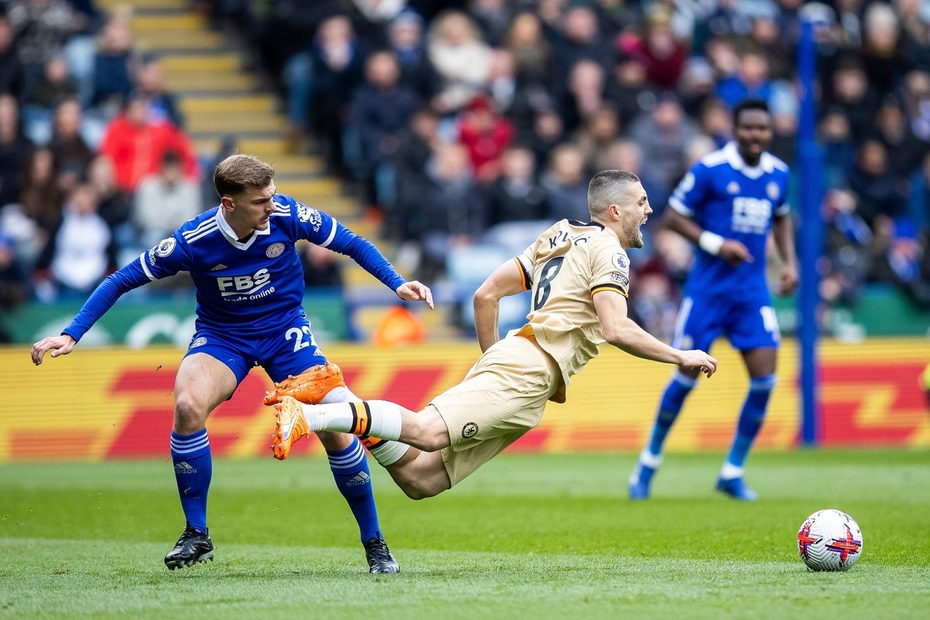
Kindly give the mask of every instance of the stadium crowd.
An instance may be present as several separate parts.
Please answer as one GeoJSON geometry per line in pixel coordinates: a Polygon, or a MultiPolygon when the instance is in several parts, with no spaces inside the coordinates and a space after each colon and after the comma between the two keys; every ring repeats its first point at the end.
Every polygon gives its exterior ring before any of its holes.
{"type": "MultiPolygon", "coordinates": [[[[771,151],[790,165],[794,163],[799,110],[795,55],[802,10],[818,15],[819,135],[824,153],[826,253],[820,264],[824,302],[854,303],[868,282],[900,286],[918,305],[930,307],[930,6],[920,0],[805,2],[796,0],[482,0],[439,2],[424,0],[192,0],[218,26],[234,30],[256,64],[280,91],[289,122],[288,136],[296,149],[308,136],[332,173],[357,189],[369,211],[383,218],[383,236],[398,243],[397,262],[426,282],[453,276],[449,258],[493,243],[516,251],[550,222],[563,217],[588,220],[585,195],[588,179],[601,168],[627,169],[640,176],[654,209],[645,250],[635,255],[631,308],[653,335],[671,335],[681,286],[693,258],[693,249],[680,236],[655,228],[671,191],[690,164],[730,140],[730,108],[743,97],[761,97],[769,102],[775,133],[771,151]]],[[[43,301],[87,295],[108,272],[161,238],[216,199],[201,183],[210,163],[198,159],[173,96],[166,92],[159,59],[134,52],[128,13],[100,14],[88,0],[11,0],[0,19],[0,276],[4,305],[32,296],[43,301]]]]}

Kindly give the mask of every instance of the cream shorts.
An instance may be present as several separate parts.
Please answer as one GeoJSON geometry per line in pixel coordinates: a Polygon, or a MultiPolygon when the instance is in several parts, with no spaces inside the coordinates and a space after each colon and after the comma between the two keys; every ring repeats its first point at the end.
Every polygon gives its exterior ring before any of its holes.
{"type": "Polygon", "coordinates": [[[431,404],[436,407],[448,427],[451,445],[442,450],[442,458],[452,486],[465,478],[541,422],[547,401],[559,385],[561,375],[556,362],[529,339],[518,336],[511,336],[496,343],[484,353],[470,370],[463,381],[432,400],[431,404]]]}

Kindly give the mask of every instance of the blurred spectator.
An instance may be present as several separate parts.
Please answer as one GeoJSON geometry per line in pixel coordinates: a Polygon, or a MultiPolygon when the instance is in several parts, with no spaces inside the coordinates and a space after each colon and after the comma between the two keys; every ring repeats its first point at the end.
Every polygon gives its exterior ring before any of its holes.
{"type": "Polygon", "coordinates": [[[920,236],[913,222],[904,217],[892,219],[880,216],[875,223],[876,234],[873,243],[873,254],[877,258],[873,260],[871,277],[876,280],[894,284],[904,290],[915,304],[922,308],[930,308],[930,266],[926,254],[926,239],[920,236]]]}
{"type": "MultiPolygon", "coordinates": [[[[30,294],[29,278],[23,265],[16,255],[14,240],[0,230],[0,311],[0,316],[22,304],[29,298],[30,294]]],[[[0,322],[0,344],[7,344],[12,342],[12,337],[5,325],[0,322]]]]}
{"type": "Polygon", "coordinates": [[[521,86],[532,84],[544,84],[549,77],[553,55],[552,48],[543,36],[541,19],[536,15],[528,12],[522,12],[516,16],[510,26],[506,41],[506,47],[511,53],[514,60],[516,77],[521,86]]]}
{"type": "Polygon", "coordinates": [[[32,146],[21,130],[19,122],[19,107],[14,97],[10,94],[2,93],[0,97],[0,207],[20,200],[21,182],[20,175],[22,167],[32,146]]]}
{"type": "Polygon", "coordinates": [[[630,139],[622,139],[615,142],[610,149],[609,158],[601,165],[600,169],[609,169],[626,170],[632,172],[638,176],[646,193],[654,213],[647,222],[647,226],[653,229],[659,221],[659,217],[665,209],[668,200],[669,194],[662,181],[656,178],[650,169],[643,167],[642,152],[639,146],[630,139]]]}
{"type": "Polygon", "coordinates": [[[619,134],[619,124],[615,110],[609,106],[604,106],[590,117],[577,133],[574,142],[583,156],[586,174],[592,176],[597,172],[605,168],[605,163],[609,160],[612,147],[619,134]]]}
{"type": "Polygon", "coordinates": [[[930,72],[923,70],[912,70],[905,76],[904,99],[904,105],[911,131],[921,140],[930,141],[930,72]]]}
{"type": "Polygon", "coordinates": [[[888,96],[883,101],[875,117],[875,137],[883,143],[888,153],[889,167],[898,179],[905,179],[909,177],[930,150],[930,143],[916,137],[911,130],[901,106],[893,96],[888,96]]]}
{"type": "Polygon", "coordinates": [[[554,149],[550,157],[550,165],[543,175],[542,182],[547,192],[547,217],[552,220],[568,219],[586,222],[590,219],[587,204],[587,189],[588,179],[585,175],[583,156],[577,147],[564,143],[554,149]]]}
{"type": "Polygon", "coordinates": [[[535,159],[531,150],[522,146],[510,146],[502,155],[501,175],[488,188],[488,226],[505,222],[543,219],[546,215],[546,192],[535,178],[535,159]]]}
{"type": "Polygon", "coordinates": [[[195,217],[203,211],[199,184],[185,177],[183,160],[177,152],[169,150],[162,155],[159,173],[143,178],[135,195],[132,216],[132,220],[136,230],[138,244],[144,248],[153,247],[161,240],[170,236],[172,232],[186,221],[195,217]]]}
{"type": "MultiPolygon", "coordinates": [[[[91,163],[88,168],[88,181],[94,189],[99,201],[98,212],[107,224],[119,235],[122,225],[128,223],[132,208],[132,202],[127,194],[120,190],[116,184],[115,173],[112,161],[106,155],[99,155],[91,163]]],[[[118,239],[124,245],[131,244],[134,235],[130,232],[126,237],[118,239]]]]}
{"type": "Polygon", "coordinates": [[[825,227],[825,254],[820,266],[821,274],[819,289],[821,298],[829,304],[840,303],[852,304],[857,300],[861,286],[867,275],[870,263],[869,248],[873,235],[867,224],[856,212],[856,199],[849,191],[833,189],[827,192],[823,202],[821,211],[825,227]]]}
{"type": "Polygon", "coordinates": [[[391,23],[388,29],[388,37],[389,49],[394,52],[400,64],[401,70],[400,83],[415,92],[421,101],[431,100],[438,90],[440,79],[435,69],[429,61],[423,46],[423,19],[413,11],[408,10],[399,14],[391,23]]]}
{"type": "Polygon", "coordinates": [[[70,76],[68,66],[64,55],[53,56],[45,65],[41,78],[26,90],[22,112],[25,133],[35,144],[46,145],[51,138],[52,118],[55,107],[63,100],[76,97],[78,93],[78,82],[70,76]]]}
{"type": "Polygon", "coordinates": [[[657,2],[652,4],[648,12],[645,33],[637,51],[641,54],[646,67],[647,80],[651,86],[660,91],[676,89],[689,52],[688,48],[676,40],[671,31],[671,12],[666,6],[657,2]]]}
{"type": "Polygon", "coordinates": [[[460,145],[445,144],[438,146],[426,169],[426,179],[421,191],[404,207],[405,238],[417,241],[421,255],[419,267],[420,279],[431,282],[443,272],[449,249],[470,243],[486,226],[486,206],[482,195],[473,178],[467,149],[460,145]]]}
{"type": "Polygon", "coordinates": [[[69,194],[78,181],[85,178],[88,167],[95,155],[80,134],[83,117],[80,103],[77,98],[63,100],[56,109],[53,121],[52,138],[49,145],[53,156],[57,181],[59,187],[65,195],[69,194]]]}
{"type": "Polygon", "coordinates": [[[427,49],[429,59],[437,70],[442,81],[439,91],[433,101],[434,107],[443,114],[452,113],[462,108],[486,86],[490,71],[492,58],[491,49],[481,40],[479,31],[467,15],[458,11],[450,10],[439,14],[430,26],[427,49]]]}
{"type": "Polygon", "coordinates": [[[44,147],[33,150],[27,158],[22,172],[20,201],[25,215],[37,223],[41,229],[47,232],[53,230],[60,222],[62,214],[62,196],[55,181],[54,157],[50,148],[44,147]]]}
{"type": "Polygon", "coordinates": [[[499,47],[503,44],[512,19],[511,9],[507,0],[469,0],[468,13],[477,25],[481,33],[482,39],[492,47],[499,47]]]}
{"type": "Polygon", "coordinates": [[[613,78],[606,87],[606,97],[617,106],[621,124],[628,128],[641,114],[652,112],[658,100],[656,94],[646,80],[646,66],[641,56],[636,53],[622,56],[620,60],[614,67],[613,78]]]}
{"type": "Polygon", "coordinates": [[[477,96],[469,103],[461,119],[459,126],[459,142],[466,147],[476,179],[479,183],[487,183],[496,178],[500,172],[501,156],[504,150],[514,139],[515,131],[511,122],[493,109],[493,104],[487,97],[477,96]]]}
{"type": "Polygon", "coordinates": [[[529,145],[535,156],[537,168],[544,168],[548,163],[550,154],[555,147],[562,143],[565,133],[562,117],[553,109],[543,108],[536,114],[531,134],[524,141],[529,145]]]}
{"type": "Polygon", "coordinates": [[[856,153],[856,146],[852,138],[850,122],[842,108],[829,106],[819,124],[819,140],[823,149],[823,172],[824,186],[827,190],[845,187],[847,175],[854,165],[856,153]]]}
{"type": "Polygon", "coordinates": [[[518,93],[513,55],[507,49],[493,49],[492,58],[488,77],[487,94],[493,102],[494,109],[509,118],[515,117],[518,112],[523,116],[528,116],[531,105],[530,101],[523,102],[520,96],[521,102],[517,102],[518,93]]]}
{"type": "Polygon", "coordinates": [[[0,12],[0,93],[10,93],[18,100],[22,97],[25,89],[25,74],[23,65],[19,57],[18,49],[14,43],[15,35],[11,24],[6,12],[0,12]]]}
{"type": "Polygon", "coordinates": [[[780,30],[774,11],[770,14],[759,15],[752,20],[751,36],[753,44],[767,61],[770,77],[775,80],[787,80],[793,77],[795,61],[792,50],[786,38],[780,30]]]}
{"type": "Polygon", "coordinates": [[[685,173],[682,157],[686,144],[697,134],[697,128],[693,121],[685,117],[682,108],[673,95],[667,94],[661,97],[659,103],[651,115],[643,116],[636,120],[630,129],[629,135],[642,149],[644,161],[650,162],[656,176],[667,190],[685,173]]]}
{"type": "Polygon", "coordinates": [[[566,132],[574,132],[594,114],[606,104],[605,97],[605,74],[601,65],[591,60],[581,60],[570,70],[566,93],[562,104],[561,115],[564,121],[566,132]]]}
{"type": "Polygon", "coordinates": [[[403,220],[406,216],[405,208],[419,199],[418,194],[426,183],[426,168],[433,156],[434,149],[440,144],[438,115],[429,108],[420,108],[410,120],[409,128],[401,133],[398,139],[398,148],[392,159],[396,173],[396,203],[383,205],[386,210],[387,233],[392,238],[400,238],[406,234],[407,227],[403,220]]]}
{"type": "Polygon", "coordinates": [[[345,176],[341,128],[346,118],[349,99],[356,87],[362,82],[365,53],[362,42],[356,37],[351,21],[344,15],[337,15],[323,20],[317,33],[312,53],[312,70],[311,125],[316,135],[322,138],[325,158],[331,172],[345,176]]]}
{"type": "Polygon", "coordinates": [[[100,149],[101,154],[106,155],[114,162],[117,185],[122,191],[134,192],[143,177],[158,171],[162,157],[166,151],[173,150],[181,155],[184,162],[185,175],[193,179],[198,177],[198,165],[192,144],[182,131],[165,121],[152,123],[148,115],[149,106],[148,97],[135,91],[130,97],[124,111],[108,125],[100,149]]]}
{"type": "Polygon", "coordinates": [[[738,102],[748,97],[764,99],[771,105],[772,101],[772,88],[769,78],[769,71],[767,59],[760,53],[753,51],[742,54],[740,60],[738,72],[719,81],[717,87],[717,96],[731,108],[735,106],[738,102]]]}
{"type": "Polygon", "coordinates": [[[556,59],[556,72],[557,83],[567,82],[569,74],[581,61],[591,61],[599,66],[602,74],[614,65],[614,53],[610,41],[602,37],[597,15],[591,8],[584,6],[575,6],[566,12],[562,24],[561,35],[555,43],[556,59]]]}
{"type": "Polygon", "coordinates": [[[51,232],[48,242],[36,265],[37,273],[36,293],[41,301],[70,300],[86,298],[108,273],[116,269],[116,248],[111,230],[97,212],[98,199],[93,188],[87,183],[76,186],[65,205],[61,222],[51,232]]]}
{"type": "Polygon", "coordinates": [[[901,185],[896,179],[889,167],[887,150],[879,140],[869,139],[862,143],[857,152],[856,163],[848,179],[849,188],[856,196],[858,200],[857,212],[871,225],[878,216],[883,215],[888,218],[898,216],[903,212],[904,198],[901,185]]]}
{"type": "Polygon", "coordinates": [[[99,47],[94,58],[92,105],[105,110],[104,115],[111,119],[124,105],[134,86],[132,78],[133,51],[132,47],[133,43],[131,27],[128,15],[116,14],[107,21],[100,35],[99,47]]]}
{"type": "Polygon", "coordinates": [[[86,21],[83,15],[75,12],[66,0],[13,0],[7,4],[7,14],[16,34],[16,43],[21,61],[26,71],[27,89],[30,84],[39,81],[43,66],[52,58],[62,54],[65,44],[72,34],[81,30],[86,21]]]}
{"type": "Polygon", "coordinates": [[[732,122],[730,112],[726,105],[718,99],[714,98],[707,101],[702,107],[697,119],[700,131],[706,135],[713,139],[718,148],[722,148],[726,143],[732,140],[732,122]]]}
{"type": "Polygon", "coordinates": [[[868,82],[881,93],[889,93],[902,79],[905,67],[901,53],[902,49],[899,20],[893,9],[887,4],[872,2],[866,9],[864,19],[864,37],[860,55],[868,82]]]}
{"type": "Polygon", "coordinates": [[[688,60],[684,67],[678,86],[678,90],[684,112],[691,118],[697,118],[706,104],[715,99],[715,82],[712,68],[705,58],[696,57],[688,60]]]}
{"type": "Polygon", "coordinates": [[[143,60],[137,68],[135,80],[139,91],[147,97],[149,102],[148,116],[151,122],[167,121],[180,129],[184,129],[184,120],[179,109],[175,95],[165,90],[165,81],[163,64],[158,58],[148,58],[143,60]]]}
{"type": "Polygon", "coordinates": [[[335,259],[335,255],[332,251],[310,243],[299,243],[298,249],[303,270],[304,282],[307,288],[340,288],[344,285],[339,263],[335,259]]]}
{"type": "Polygon", "coordinates": [[[854,141],[861,141],[870,131],[875,112],[878,107],[880,101],[877,93],[871,88],[867,77],[860,65],[844,63],[839,66],[832,78],[832,95],[829,102],[843,110],[849,120],[854,141]]]}
{"type": "Polygon", "coordinates": [[[354,145],[353,153],[347,153],[347,162],[357,179],[363,182],[365,190],[365,200],[368,205],[384,205],[393,201],[394,170],[388,164],[397,150],[399,135],[408,126],[409,120],[417,108],[417,97],[414,92],[398,84],[400,76],[400,66],[394,54],[388,51],[380,51],[370,55],[365,64],[365,81],[357,89],[352,99],[349,118],[346,127],[347,142],[354,145]]]}

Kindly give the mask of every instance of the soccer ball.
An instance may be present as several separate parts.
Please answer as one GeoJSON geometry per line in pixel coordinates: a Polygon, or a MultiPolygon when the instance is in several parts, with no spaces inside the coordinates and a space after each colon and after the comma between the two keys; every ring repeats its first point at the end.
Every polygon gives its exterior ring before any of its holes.
{"type": "Polygon", "coordinates": [[[797,542],[799,554],[808,568],[814,571],[845,571],[853,567],[861,555],[863,547],[863,537],[859,526],[853,518],[844,512],[834,509],[825,509],[814,513],[804,521],[797,535],[797,542]]]}

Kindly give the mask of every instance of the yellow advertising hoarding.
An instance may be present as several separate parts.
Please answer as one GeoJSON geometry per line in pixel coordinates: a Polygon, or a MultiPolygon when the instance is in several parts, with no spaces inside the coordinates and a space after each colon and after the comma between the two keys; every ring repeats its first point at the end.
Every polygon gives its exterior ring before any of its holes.
{"type": "MultiPolygon", "coordinates": [[[[167,457],[173,407],[173,382],[183,351],[172,347],[93,349],[76,349],[70,356],[47,360],[38,368],[31,364],[27,347],[0,349],[0,461],[42,459],[90,460],[167,457]]],[[[930,446],[930,413],[918,378],[930,359],[930,342],[922,339],[882,339],[854,345],[825,342],[820,349],[823,445],[840,446],[930,446]]],[[[567,404],[550,404],[541,426],[523,437],[511,450],[538,452],[640,450],[649,433],[658,401],[673,367],[633,358],[611,347],[603,347],[601,354],[570,384],[567,404]]],[[[414,410],[424,407],[432,396],[459,381],[479,354],[476,344],[443,344],[394,349],[352,345],[328,346],[325,354],[343,368],[349,387],[361,397],[392,400],[414,410]]],[[[721,361],[718,373],[711,380],[703,380],[689,398],[667,444],[669,450],[723,450],[729,445],[748,382],[739,354],[721,341],[712,352],[721,361]]],[[[271,383],[263,371],[255,368],[230,399],[215,411],[208,423],[213,453],[219,457],[268,456],[273,420],[272,411],[260,403],[271,383]]],[[[772,396],[766,422],[756,445],[762,448],[790,448],[798,443],[800,403],[798,350],[795,342],[785,342],[779,357],[779,383],[772,396]]],[[[295,453],[320,451],[319,444],[314,439],[296,444],[295,453]]]]}

